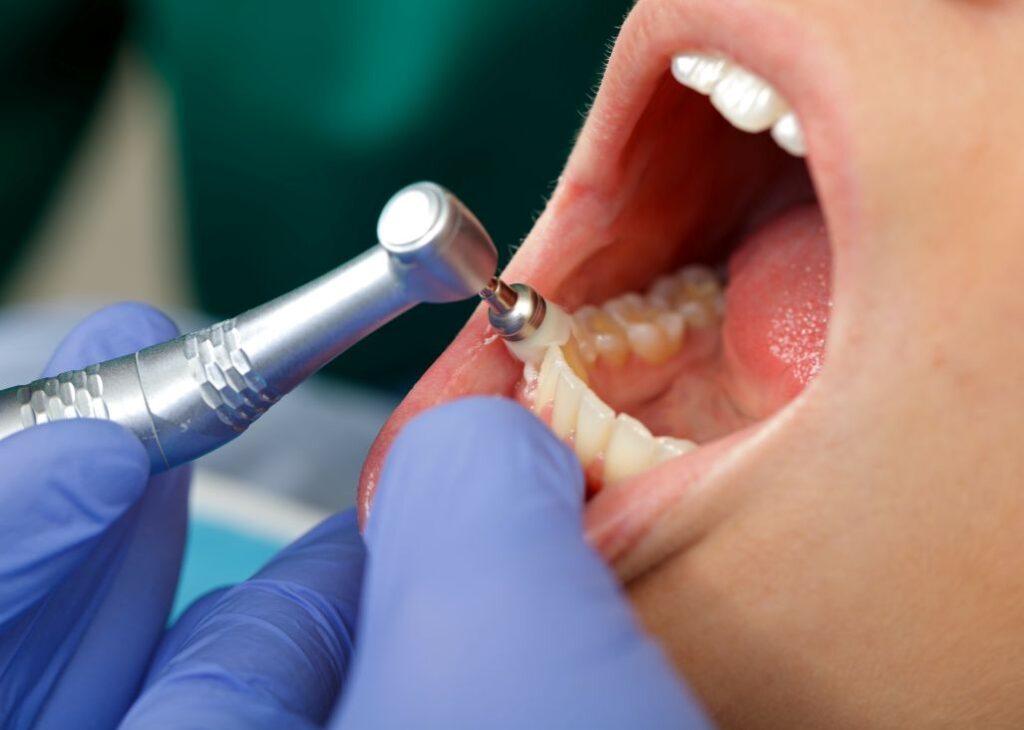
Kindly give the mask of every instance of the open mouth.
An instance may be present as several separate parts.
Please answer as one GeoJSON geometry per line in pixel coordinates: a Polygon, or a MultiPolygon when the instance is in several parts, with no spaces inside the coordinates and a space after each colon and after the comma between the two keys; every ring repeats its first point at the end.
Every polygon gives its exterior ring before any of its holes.
{"type": "Polygon", "coordinates": [[[465,395],[492,394],[514,397],[531,409],[576,451],[588,479],[587,527],[593,542],[614,564],[656,523],[660,512],[687,496],[720,459],[792,403],[823,368],[831,310],[834,249],[830,227],[839,166],[816,153],[816,103],[800,104],[814,93],[796,66],[778,74],[787,84],[777,86],[771,70],[784,69],[770,43],[754,43],[771,62],[737,57],[737,35],[757,39],[759,26],[748,18],[737,26],[736,17],[712,2],[703,12],[684,16],[684,30],[656,30],[659,21],[636,11],[624,28],[592,114],[548,208],[503,277],[510,281],[525,281],[573,315],[573,338],[549,349],[542,363],[523,365],[491,333],[481,310],[400,407],[371,452],[360,487],[360,511],[365,520],[387,447],[402,424],[424,408],[465,395]]]}

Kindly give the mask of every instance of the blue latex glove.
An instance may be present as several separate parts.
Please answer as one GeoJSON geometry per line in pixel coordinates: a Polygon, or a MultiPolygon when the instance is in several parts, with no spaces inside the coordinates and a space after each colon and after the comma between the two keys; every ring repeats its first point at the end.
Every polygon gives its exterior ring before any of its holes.
{"type": "MultiPolygon", "coordinates": [[[[150,480],[147,454],[132,433],[105,421],[70,421],[37,427],[0,441],[0,685],[0,726],[7,728],[102,728],[115,726],[135,698],[165,624],[177,581],[185,532],[188,471],[183,469],[150,480]]],[[[177,335],[169,319],[145,306],[128,304],[106,309],[83,322],[65,340],[46,369],[48,376],[123,354],[177,335]]]]}
{"type": "Polygon", "coordinates": [[[351,513],[334,518],[286,552],[253,581],[197,604],[171,633],[155,668],[153,681],[125,725],[132,728],[267,728],[320,726],[339,688],[343,699],[329,726],[343,730],[402,728],[705,728],[707,722],[658,648],[641,632],[616,582],[582,537],[581,510],[583,479],[577,460],[528,411],[501,399],[470,399],[439,408],[411,422],[396,442],[384,470],[367,536],[371,558],[362,590],[358,644],[350,679],[346,682],[362,558],[351,513]]]}

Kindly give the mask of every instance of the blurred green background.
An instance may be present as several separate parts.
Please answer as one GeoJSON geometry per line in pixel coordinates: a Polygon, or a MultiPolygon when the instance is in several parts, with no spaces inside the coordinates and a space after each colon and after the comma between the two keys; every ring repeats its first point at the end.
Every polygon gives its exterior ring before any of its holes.
{"type": "MultiPolygon", "coordinates": [[[[308,0],[299,4],[282,0],[3,0],[0,10],[0,290],[7,303],[51,298],[142,299],[170,307],[196,307],[215,316],[230,316],[314,278],[371,245],[379,207],[398,187],[418,179],[435,179],[457,192],[488,226],[505,257],[527,232],[561,169],[596,83],[611,39],[631,3],[624,0],[308,0]]],[[[395,391],[406,388],[438,354],[464,320],[469,304],[416,310],[360,345],[334,365],[333,373],[395,391]]]]}

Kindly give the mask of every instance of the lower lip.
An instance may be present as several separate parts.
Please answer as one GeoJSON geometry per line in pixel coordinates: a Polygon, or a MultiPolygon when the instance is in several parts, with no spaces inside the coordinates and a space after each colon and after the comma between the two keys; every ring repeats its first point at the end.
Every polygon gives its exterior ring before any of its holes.
{"type": "MultiPolygon", "coordinates": [[[[635,578],[638,564],[626,558],[640,552],[646,540],[661,523],[671,524],[672,535],[670,539],[658,541],[658,549],[665,555],[683,549],[696,538],[697,516],[708,492],[709,478],[735,451],[736,447],[756,434],[763,424],[758,423],[708,444],[678,459],[665,463],[614,488],[604,490],[588,503],[584,515],[585,532],[590,543],[626,579],[635,578]]],[[[658,556],[642,555],[642,569],[648,570],[657,562],[658,556]]]]}

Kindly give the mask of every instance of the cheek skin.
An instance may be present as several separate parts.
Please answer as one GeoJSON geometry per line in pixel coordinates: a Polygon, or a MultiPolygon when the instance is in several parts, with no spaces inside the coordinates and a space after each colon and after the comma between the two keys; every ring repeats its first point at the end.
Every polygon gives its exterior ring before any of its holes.
{"type": "MultiPolygon", "coordinates": [[[[851,79],[855,167],[864,189],[862,229],[836,262],[836,305],[825,368],[788,424],[784,439],[768,428],[764,438],[714,476],[714,490],[738,495],[701,539],[627,586],[635,608],[724,727],[1019,727],[1024,721],[1024,702],[1017,681],[1024,669],[1024,558],[1017,539],[1024,520],[1024,451],[1020,447],[1024,401],[1024,339],[1017,336],[1024,321],[1024,205],[1024,148],[1016,144],[1024,112],[1015,71],[1024,65],[1022,4],[990,2],[763,0],[800,17],[832,45],[851,79]]],[[[679,504],[649,540],[666,545],[686,518],[679,504]]],[[[671,2],[643,0],[635,12],[657,15],[671,2]]]]}

